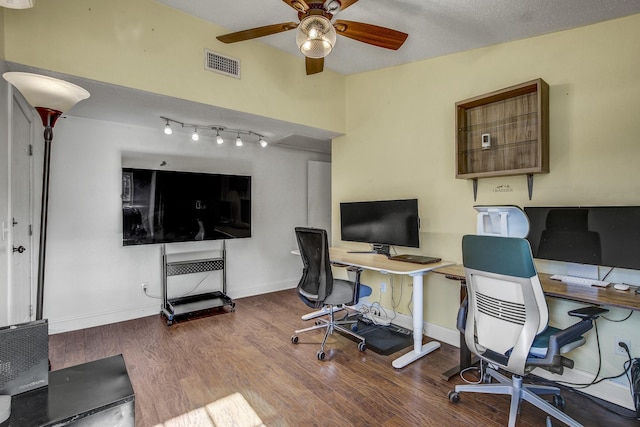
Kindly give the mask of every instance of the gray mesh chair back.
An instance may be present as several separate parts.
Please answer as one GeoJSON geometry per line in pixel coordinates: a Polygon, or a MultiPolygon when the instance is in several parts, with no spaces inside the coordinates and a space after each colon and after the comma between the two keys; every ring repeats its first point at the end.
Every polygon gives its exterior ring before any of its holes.
{"type": "Polygon", "coordinates": [[[298,292],[301,298],[309,307],[318,308],[322,306],[326,297],[332,293],[333,287],[333,278],[330,261],[327,234],[324,229],[297,227],[295,230],[299,249],[303,264],[303,273],[298,285],[298,292]]]}

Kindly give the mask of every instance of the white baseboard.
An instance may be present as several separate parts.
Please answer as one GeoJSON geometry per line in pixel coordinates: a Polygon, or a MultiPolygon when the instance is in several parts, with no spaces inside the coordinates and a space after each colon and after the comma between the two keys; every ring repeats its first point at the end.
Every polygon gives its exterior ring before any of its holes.
{"type": "Polygon", "coordinates": [[[111,310],[84,316],[77,316],[58,319],[49,319],[49,333],[50,335],[104,325],[114,323],[150,316],[156,314],[160,315],[160,311],[161,305],[160,301],[154,301],[147,304],[128,308],[120,310],[111,310]]]}
{"type": "MultiPolygon", "coordinates": [[[[604,400],[622,407],[635,411],[635,407],[632,398],[628,385],[624,385],[610,380],[606,380],[585,388],[579,390],[584,393],[604,400]]],[[[589,383],[593,380],[593,374],[577,369],[566,369],[563,375],[554,374],[540,368],[536,368],[532,373],[543,378],[554,381],[563,381],[582,384],[589,383]]]]}
{"type": "MultiPolygon", "coordinates": [[[[150,316],[155,314],[160,315],[161,308],[162,304],[161,299],[156,297],[149,302],[142,305],[107,311],[102,312],[63,318],[49,319],[49,333],[50,335],[104,325],[150,316]]],[[[233,299],[242,298],[252,296],[294,288],[297,286],[298,279],[266,284],[257,287],[237,289],[226,293],[233,299]]]]}

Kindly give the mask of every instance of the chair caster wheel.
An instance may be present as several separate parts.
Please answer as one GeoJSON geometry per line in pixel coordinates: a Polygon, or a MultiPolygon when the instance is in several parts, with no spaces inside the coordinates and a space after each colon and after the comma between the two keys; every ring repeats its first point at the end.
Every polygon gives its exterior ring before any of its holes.
{"type": "Polygon", "coordinates": [[[324,360],[326,355],[325,356],[325,352],[321,350],[319,350],[316,355],[318,360],[324,360]]]}
{"type": "Polygon", "coordinates": [[[358,328],[357,324],[353,324],[350,329],[351,329],[352,332],[357,332],[358,328]]]}
{"type": "Polygon", "coordinates": [[[460,400],[460,395],[458,392],[454,391],[450,391],[448,394],[448,398],[450,402],[454,403],[458,403],[460,400]]]}
{"type": "Polygon", "coordinates": [[[366,343],[364,342],[360,342],[358,345],[358,349],[360,352],[364,352],[366,349],[366,343]]]}
{"type": "Polygon", "coordinates": [[[291,338],[291,342],[294,344],[297,344],[298,343],[298,339],[299,339],[297,335],[293,335],[291,338]]]}
{"type": "Polygon", "coordinates": [[[557,408],[562,411],[564,411],[566,406],[566,402],[563,396],[559,395],[553,395],[553,405],[557,408]]]}

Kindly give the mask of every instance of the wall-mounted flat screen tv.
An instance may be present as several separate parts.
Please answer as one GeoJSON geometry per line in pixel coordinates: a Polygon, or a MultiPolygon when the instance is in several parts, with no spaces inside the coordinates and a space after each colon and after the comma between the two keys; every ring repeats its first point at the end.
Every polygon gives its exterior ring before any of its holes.
{"type": "Polygon", "coordinates": [[[134,245],[242,238],[251,237],[251,176],[122,168],[122,179],[123,246],[134,245]]]}
{"type": "Polygon", "coordinates": [[[349,202],[340,203],[341,239],[347,241],[369,243],[374,246],[379,245],[383,246],[381,253],[388,253],[388,246],[419,247],[419,230],[418,199],[405,199],[403,200],[392,200],[349,202]]]}

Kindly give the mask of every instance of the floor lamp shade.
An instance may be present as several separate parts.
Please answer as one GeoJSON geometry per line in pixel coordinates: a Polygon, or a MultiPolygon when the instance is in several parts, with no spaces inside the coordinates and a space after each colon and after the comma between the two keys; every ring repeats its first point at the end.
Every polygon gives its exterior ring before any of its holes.
{"type": "Polygon", "coordinates": [[[46,76],[36,74],[20,72],[7,72],[2,75],[7,81],[17,88],[29,104],[33,106],[40,115],[44,128],[44,155],[41,215],[40,230],[36,311],[36,320],[43,319],[44,283],[48,205],[51,146],[53,138],[53,128],[59,116],[69,110],[78,102],[89,97],[89,92],[82,88],[69,82],[46,76]]]}
{"type": "Polygon", "coordinates": [[[36,74],[21,72],[8,72],[3,74],[3,77],[20,91],[23,96],[32,107],[54,110],[61,114],[69,110],[78,102],[91,96],[88,91],[74,84],[58,79],[46,76],[36,74]]]}

